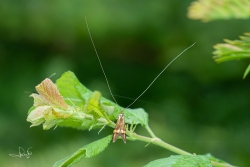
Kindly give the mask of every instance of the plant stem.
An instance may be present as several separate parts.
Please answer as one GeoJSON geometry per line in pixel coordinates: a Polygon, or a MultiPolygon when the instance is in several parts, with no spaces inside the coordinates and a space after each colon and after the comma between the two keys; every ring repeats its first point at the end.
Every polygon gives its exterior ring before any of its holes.
{"type": "Polygon", "coordinates": [[[160,139],[156,137],[151,138],[139,135],[135,133],[133,133],[129,131],[127,131],[127,133],[132,139],[133,140],[139,140],[154,144],[160,146],[169,150],[178,154],[185,155],[194,155],[192,154],[187,152],[176,147],[164,142],[160,139]]]}
{"type": "MultiPolygon", "coordinates": [[[[143,141],[148,143],[152,143],[159,146],[167,149],[175,153],[182,155],[186,155],[195,156],[195,155],[180,149],[167,143],[163,141],[159,138],[155,136],[151,129],[148,126],[147,129],[148,133],[149,132],[152,137],[152,138],[144,136],[139,135],[133,132],[129,131],[125,132],[129,135],[130,138],[127,139],[132,140],[138,140],[143,141]]],[[[218,167],[235,167],[229,164],[226,164],[213,161],[210,161],[213,166],[218,167]]]]}

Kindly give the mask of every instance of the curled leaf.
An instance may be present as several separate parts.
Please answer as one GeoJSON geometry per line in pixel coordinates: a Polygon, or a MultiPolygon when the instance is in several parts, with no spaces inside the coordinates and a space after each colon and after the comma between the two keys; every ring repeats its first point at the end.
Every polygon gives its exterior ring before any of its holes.
{"type": "Polygon", "coordinates": [[[36,87],[37,92],[49,103],[54,106],[59,107],[63,109],[67,110],[68,107],[63,98],[60,94],[56,86],[50,79],[47,78],[44,80],[37,86],[36,87]]]}
{"type": "Polygon", "coordinates": [[[103,117],[104,119],[105,115],[106,115],[101,106],[100,100],[101,96],[101,93],[97,91],[96,91],[92,93],[89,98],[85,108],[87,112],[87,113],[91,113],[91,112],[97,115],[97,117],[103,117]]]}
{"type": "Polygon", "coordinates": [[[34,98],[34,102],[33,106],[35,107],[47,105],[50,105],[48,101],[44,99],[41,95],[34,93],[33,93],[29,96],[34,98]]]}
{"type": "Polygon", "coordinates": [[[30,113],[27,118],[27,121],[32,123],[31,127],[33,126],[37,126],[44,122],[45,121],[44,116],[44,112],[51,110],[51,107],[49,106],[41,106],[34,108],[30,113]]]}

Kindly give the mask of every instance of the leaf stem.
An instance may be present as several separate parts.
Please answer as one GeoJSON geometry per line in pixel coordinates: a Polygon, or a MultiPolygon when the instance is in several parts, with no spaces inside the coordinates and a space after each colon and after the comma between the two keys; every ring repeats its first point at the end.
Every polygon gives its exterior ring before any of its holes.
{"type": "Polygon", "coordinates": [[[146,125],[145,127],[148,132],[153,138],[157,138],[155,134],[153,132],[149,126],[150,125],[146,125]]]}

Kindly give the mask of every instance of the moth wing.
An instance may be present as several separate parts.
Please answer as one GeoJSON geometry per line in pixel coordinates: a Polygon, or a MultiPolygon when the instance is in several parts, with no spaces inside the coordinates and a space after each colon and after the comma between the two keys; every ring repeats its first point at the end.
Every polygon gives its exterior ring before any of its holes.
{"type": "Polygon", "coordinates": [[[113,135],[112,140],[113,144],[117,139],[119,135],[119,134],[114,132],[113,135]]]}
{"type": "Polygon", "coordinates": [[[121,136],[123,140],[124,143],[126,143],[126,129],[124,119],[123,121],[123,126],[120,128],[122,129],[121,136]]]}
{"type": "Polygon", "coordinates": [[[124,143],[126,143],[126,133],[124,132],[121,136],[123,140],[124,143]]]}

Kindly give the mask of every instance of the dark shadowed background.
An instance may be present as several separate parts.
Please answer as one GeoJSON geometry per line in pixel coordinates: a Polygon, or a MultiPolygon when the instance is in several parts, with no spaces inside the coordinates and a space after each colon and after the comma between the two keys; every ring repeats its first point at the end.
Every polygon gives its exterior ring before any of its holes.
{"type": "MultiPolygon", "coordinates": [[[[188,19],[186,13],[191,1],[163,1],[111,1],[57,0],[53,1],[1,0],[0,6],[0,142],[0,166],[25,167],[46,167],[67,156],[86,144],[112,133],[113,129],[107,127],[98,136],[98,130],[88,131],[80,131],[69,128],[57,128],[53,130],[44,131],[41,126],[29,128],[30,123],[26,121],[27,113],[34,100],[28,96],[35,91],[35,86],[55,72],[57,74],[51,78],[55,82],[63,73],[69,70],[73,71],[82,83],[90,89],[100,91],[104,97],[111,98],[107,85],[88,35],[84,17],[87,17],[92,36],[109,80],[112,90],[116,97],[119,104],[125,107],[133,101],[128,98],[136,98],[171,60],[187,47],[196,42],[195,46],[186,52],[169,67],[153,85],[131,108],[143,107],[149,114],[149,123],[156,135],[171,144],[189,152],[199,154],[209,153],[230,163],[237,166],[245,166],[250,163],[250,128],[249,76],[243,81],[242,76],[250,60],[228,62],[217,65],[212,59],[213,45],[222,42],[224,38],[231,39],[236,39],[245,32],[249,32],[250,26],[250,20],[222,20],[205,23],[188,19]],[[25,158],[13,158],[8,155],[17,153],[19,145],[25,149],[32,147],[32,155],[29,159],[25,158]]],[[[133,167],[142,166],[153,160],[170,156],[172,152],[153,145],[145,147],[146,143],[128,141],[126,145],[119,140],[115,143],[110,145],[102,154],[90,159],[83,159],[77,166],[105,166],[133,167]]],[[[145,135],[144,129],[138,127],[136,131],[145,135]]]]}

